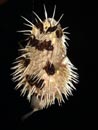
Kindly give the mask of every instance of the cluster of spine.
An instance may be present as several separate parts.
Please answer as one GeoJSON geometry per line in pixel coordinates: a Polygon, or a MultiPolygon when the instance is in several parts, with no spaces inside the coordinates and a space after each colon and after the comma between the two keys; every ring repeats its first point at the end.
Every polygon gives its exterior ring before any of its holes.
{"type": "Polygon", "coordinates": [[[67,51],[65,43],[67,43],[68,37],[65,35],[69,33],[63,30],[67,29],[68,28],[64,28],[62,30],[60,23],[59,23],[63,15],[61,15],[60,19],[57,21],[54,19],[56,7],[55,6],[52,18],[48,18],[47,12],[45,7],[44,5],[45,16],[45,20],[43,21],[40,19],[38,15],[34,12],[34,13],[39,21],[35,20],[37,21],[35,25],[25,18],[23,17],[27,23],[23,23],[27,26],[31,27],[31,30],[23,30],[18,32],[24,32],[24,35],[28,35],[28,40],[27,44],[24,48],[20,49],[21,55],[17,58],[15,62],[15,66],[11,68],[15,70],[13,74],[13,80],[17,82],[16,89],[22,88],[21,89],[21,94],[24,95],[27,93],[27,98],[28,100],[33,102],[32,105],[37,109],[41,109],[55,103],[56,98],[59,104],[63,101],[64,103],[63,94],[67,98],[68,95],[72,95],[72,89],[75,89],[73,83],[77,83],[79,81],[77,80],[78,76],[76,72],[75,73],[76,68],[74,67],[70,61],[67,56],[67,51]]]}

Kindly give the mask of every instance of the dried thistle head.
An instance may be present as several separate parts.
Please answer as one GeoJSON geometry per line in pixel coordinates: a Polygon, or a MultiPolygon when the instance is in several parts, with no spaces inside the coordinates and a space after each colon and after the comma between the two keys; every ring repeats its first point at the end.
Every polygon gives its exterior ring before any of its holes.
{"type": "Polygon", "coordinates": [[[51,18],[48,18],[47,12],[45,7],[44,5],[45,16],[45,20],[42,21],[38,15],[34,12],[33,12],[37,18],[36,23],[35,25],[28,20],[24,17],[22,15],[22,18],[26,21],[25,25],[31,27],[31,30],[23,30],[18,32],[24,32],[24,35],[28,35],[28,40],[27,44],[24,48],[20,49],[21,55],[16,59],[15,66],[11,68],[15,70],[13,74],[13,80],[17,82],[16,89],[22,88],[21,89],[21,95],[23,95],[27,94],[27,99],[30,101],[34,111],[36,111],[47,107],[55,103],[56,98],[59,104],[59,106],[63,100],[64,103],[63,95],[67,98],[68,95],[72,95],[72,90],[75,89],[75,88],[72,82],[77,83],[77,74],[75,71],[76,69],[70,61],[67,56],[67,52],[66,45],[68,39],[70,39],[65,35],[69,33],[65,31],[63,31],[67,29],[67,27],[62,29],[61,25],[59,23],[63,15],[62,14],[58,21],[57,22],[54,18],[56,9],[56,5],[54,8],[53,15],[51,18]]]}

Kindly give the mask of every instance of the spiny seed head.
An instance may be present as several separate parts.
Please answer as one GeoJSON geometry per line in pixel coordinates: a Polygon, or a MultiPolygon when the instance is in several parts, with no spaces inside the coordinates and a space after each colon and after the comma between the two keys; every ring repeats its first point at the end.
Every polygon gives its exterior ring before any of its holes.
{"type": "Polygon", "coordinates": [[[45,7],[44,5],[45,15],[45,20],[42,21],[39,17],[34,11],[34,13],[38,20],[35,25],[25,18],[23,16],[23,19],[29,23],[24,25],[29,26],[33,29],[29,30],[24,30],[20,31],[27,35],[28,35],[28,39],[29,39],[26,46],[22,49],[21,48],[21,52],[20,56],[15,63],[16,65],[12,68],[15,70],[13,74],[13,80],[18,82],[17,86],[16,84],[16,89],[21,88],[22,88],[21,93],[24,96],[27,92],[27,99],[32,102],[31,103],[32,106],[35,112],[36,111],[42,109],[51,105],[55,103],[55,99],[58,99],[57,100],[60,105],[62,101],[64,102],[63,96],[64,94],[67,99],[68,95],[72,95],[72,90],[75,89],[73,83],[77,83],[78,82],[77,77],[78,79],[78,76],[76,72],[75,73],[76,69],[72,64],[67,56],[67,51],[65,43],[68,42],[65,40],[69,38],[64,34],[64,29],[66,29],[67,28],[62,29],[61,25],[59,23],[63,15],[62,14],[58,21],[54,19],[56,7],[56,5],[54,9],[52,18],[48,18],[47,12],[45,7]]]}

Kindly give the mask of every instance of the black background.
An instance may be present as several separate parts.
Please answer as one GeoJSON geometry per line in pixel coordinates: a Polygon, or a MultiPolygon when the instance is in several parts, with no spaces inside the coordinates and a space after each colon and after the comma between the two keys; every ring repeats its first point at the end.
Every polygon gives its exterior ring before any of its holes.
{"type": "Polygon", "coordinates": [[[0,115],[1,120],[0,124],[2,124],[2,130],[5,128],[8,129],[18,130],[22,130],[27,129],[25,130],[46,129],[44,130],[51,129],[67,130],[78,129],[84,129],[89,128],[96,129],[97,106],[97,60],[97,37],[96,28],[97,28],[96,24],[98,14],[97,13],[97,9],[95,1],[84,2],[79,0],[78,1],[64,0],[58,0],[60,1],[52,0],[12,0],[8,1],[6,0],[5,4],[1,3],[0,8],[0,67],[0,84],[1,106],[0,104],[1,110],[1,117],[0,115]],[[20,92],[14,90],[15,84],[11,80],[11,71],[10,69],[14,60],[18,55],[18,47],[19,49],[18,41],[23,38],[21,34],[17,34],[16,31],[23,28],[22,21],[20,17],[22,15],[26,17],[33,22],[33,17],[32,10],[38,13],[41,18],[44,18],[43,3],[46,5],[47,11],[50,17],[52,14],[55,3],[57,5],[57,9],[55,18],[58,19],[63,12],[64,16],[60,23],[64,27],[69,26],[68,30],[71,34],[69,36],[70,40],[68,50],[68,56],[74,65],[78,68],[79,78],[79,84],[75,86],[77,87],[77,91],[73,91],[73,96],[69,97],[69,100],[65,100],[67,102],[60,107],[59,108],[57,104],[45,110],[35,113],[30,117],[24,121],[20,119],[23,115],[31,110],[30,106],[28,102],[25,97],[20,97],[20,92]]]}

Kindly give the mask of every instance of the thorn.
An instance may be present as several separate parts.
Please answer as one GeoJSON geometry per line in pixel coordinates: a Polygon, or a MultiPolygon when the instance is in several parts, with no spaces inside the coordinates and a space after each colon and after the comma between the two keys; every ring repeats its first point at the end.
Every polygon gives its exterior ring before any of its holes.
{"type": "Polygon", "coordinates": [[[38,19],[42,24],[43,22],[37,14],[33,11],[34,14],[38,19]]]}
{"type": "Polygon", "coordinates": [[[52,18],[54,19],[55,14],[56,10],[56,6],[55,4],[53,14],[52,18]]]}
{"type": "Polygon", "coordinates": [[[44,5],[45,16],[46,20],[48,18],[46,8],[44,3],[43,7],[44,5]]]}
{"type": "Polygon", "coordinates": [[[57,26],[64,15],[65,14],[62,14],[57,22],[55,26],[57,26]]]}
{"type": "Polygon", "coordinates": [[[24,23],[23,24],[25,25],[32,28],[32,25],[24,23]]]}
{"type": "Polygon", "coordinates": [[[31,23],[29,24],[33,26],[33,23],[31,22],[26,18],[22,16],[21,16],[23,19],[29,23],[31,23]]]}
{"type": "Polygon", "coordinates": [[[16,32],[30,32],[31,34],[31,30],[20,30],[18,31],[16,32]]]}

